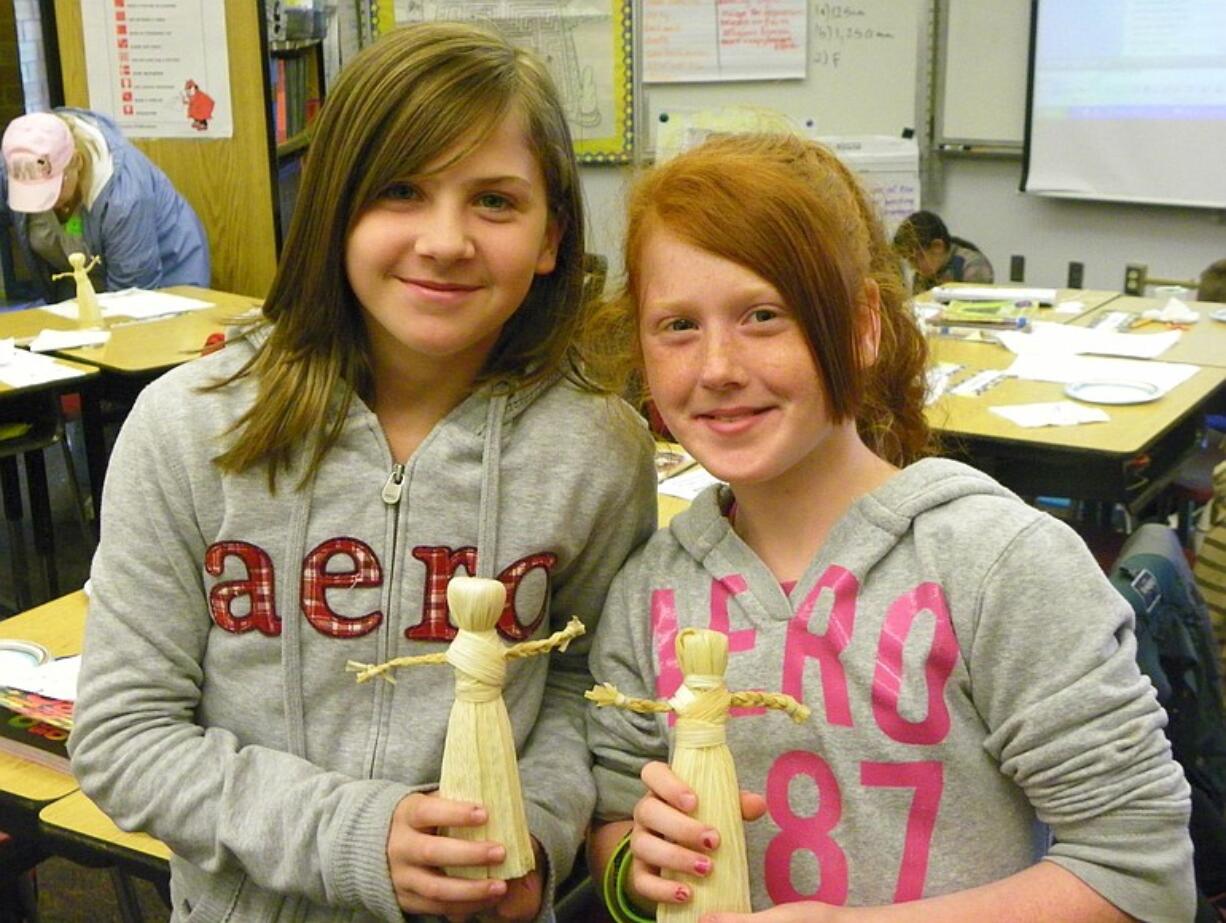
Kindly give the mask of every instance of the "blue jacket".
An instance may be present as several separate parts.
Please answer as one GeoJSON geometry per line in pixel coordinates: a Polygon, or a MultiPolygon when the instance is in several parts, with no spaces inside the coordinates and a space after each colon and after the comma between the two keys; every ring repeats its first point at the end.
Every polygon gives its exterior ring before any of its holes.
{"type": "MultiPolygon", "coordinates": [[[[113,161],[113,174],[89,209],[82,207],[84,236],[91,253],[101,255],[107,291],[133,287],[150,289],[179,284],[210,285],[209,249],[204,229],[197,215],[164,174],[141,151],[125,140],[110,117],[90,111],[65,108],[56,111],[91,120],[103,134],[113,161]]],[[[39,279],[45,292],[51,292],[50,269],[29,247],[26,213],[10,212],[12,224],[25,259],[39,279]]],[[[0,162],[0,209],[7,209],[7,180],[0,162]]]]}

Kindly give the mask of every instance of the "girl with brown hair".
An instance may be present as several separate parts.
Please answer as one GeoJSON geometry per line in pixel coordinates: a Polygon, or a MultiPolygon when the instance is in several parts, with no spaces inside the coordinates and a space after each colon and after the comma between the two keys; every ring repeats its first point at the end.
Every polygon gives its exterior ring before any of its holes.
{"type": "Polygon", "coordinates": [[[172,372],[144,390],[117,442],[107,482],[71,752],[81,787],[124,828],[149,831],[172,848],[173,920],[397,921],[429,914],[459,919],[481,912],[506,920],[548,919],[554,886],[569,870],[595,798],[582,731],[587,647],[509,664],[505,692],[536,868],[520,879],[448,877],[442,868],[498,866],[507,854],[502,843],[441,835],[439,828],[481,827],[487,807],[436,796],[453,688],[424,670],[358,686],[345,665],[441,651],[458,632],[447,605],[446,584],[457,573],[498,579],[507,590],[495,631],[511,644],[546,636],[575,615],[593,625],[614,572],[655,523],[652,446],[644,428],[627,425],[628,407],[585,382],[576,370],[570,343],[581,301],[583,228],[576,164],[558,96],[541,63],[488,31],[442,22],[395,30],[355,57],[338,78],[318,119],[288,240],[260,326],[224,348],[172,372]]]}

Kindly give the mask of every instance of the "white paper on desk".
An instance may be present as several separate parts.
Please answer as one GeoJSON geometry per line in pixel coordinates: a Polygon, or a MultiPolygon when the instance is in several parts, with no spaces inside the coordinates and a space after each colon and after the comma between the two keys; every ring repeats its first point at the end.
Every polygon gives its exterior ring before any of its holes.
{"type": "Polygon", "coordinates": [[[944,394],[949,386],[950,378],[963,368],[960,364],[940,362],[927,369],[926,382],[927,387],[926,391],[925,404],[932,404],[944,394]]]}
{"type": "Polygon", "coordinates": [[[658,492],[668,495],[691,501],[709,486],[720,482],[699,465],[662,482],[658,485],[658,492]]]}
{"type": "Polygon", "coordinates": [[[105,330],[66,330],[44,329],[27,345],[32,352],[44,352],[88,346],[96,346],[104,344],[109,340],[111,333],[105,330]]]}
{"type": "Polygon", "coordinates": [[[1186,364],[1089,356],[1055,355],[1050,356],[1028,353],[1017,357],[1007,371],[1009,375],[1022,379],[1066,384],[1085,381],[1121,381],[1150,383],[1159,389],[1160,397],[1195,374],[1199,367],[1186,364]]]}
{"type": "Polygon", "coordinates": [[[1054,314],[1080,314],[1085,310],[1085,306],[1084,302],[1077,300],[1068,300],[1060,303],[1054,306],[1054,314]]]}
{"type": "MultiPolygon", "coordinates": [[[[146,319],[204,309],[213,306],[211,302],[169,293],[137,289],[130,289],[122,291],[102,293],[97,296],[103,318],[126,317],[137,319],[146,319]]],[[[74,299],[48,306],[41,309],[73,321],[78,318],[78,307],[74,299]]]]}
{"type": "Polygon", "coordinates": [[[1095,317],[1088,325],[1092,329],[1108,331],[1118,331],[1128,326],[1137,317],[1130,312],[1120,311],[1109,311],[1095,317]]]}
{"type": "Polygon", "coordinates": [[[1171,323],[1194,324],[1199,320],[1200,316],[1199,312],[1190,308],[1187,304],[1175,297],[1171,297],[1161,309],[1149,309],[1142,312],[1142,316],[1147,319],[1162,322],[1171,323]]]}
{"type": "Polygon", "coordinates": [[[81,660],[80,654],[57,659],[38,665],[25,665],[4,671],[0,676],[0,685],[16,688],[51,698],[75,702],[77,694],[77,682],[81,660]]]}
{"type": "Polygon", "coordinates": [[[1070,354],[1087,354],[1152,359],[1160,355],[1176,343],[1182,334],[1179,330],[1155,334],[1141,334],[1121,333],[1099,327],[1079,327],[1048,322],[1036,322],[1030,331],[1001,331],[996,333],[996,338],[1016,355],[1040,354],[1047,355],[1070,354]]]}
{"type": "Polygon", "coordinates": [[[1021,288],[997,286],[988,287],[966,286],[936,286],[928,292],[935,301],[946,302],[957,300],[974,301],[1028,301],[1043,304],[1053,304],[1056,299],[1056,288],[1021,288]]]}
{"type": "Polygon", "coordinates": [[[1000,384],[1008,376],[1006,371],[991,369],[981,370],[966,378],[950,389],[949,394],[965,397],[978,397],[1000,384]]]}
{"type": "Polygon", "coordinates": [[[1060,426],[1109,421],[1109,415],[1101,409],[1087,406],[1066,400],[1051,402],[1044,402],[1020,405],[997,406],[988,409],[1022,427],[1060,426]]]}
{"type": "Polygon", "coordinates": [[[21,388],[53,381],[78,377],[86,373],[82,371],[66,366],[47,356],[18,349],[7,363],[0,365],[0,381],[14,388],[21,388]]]}

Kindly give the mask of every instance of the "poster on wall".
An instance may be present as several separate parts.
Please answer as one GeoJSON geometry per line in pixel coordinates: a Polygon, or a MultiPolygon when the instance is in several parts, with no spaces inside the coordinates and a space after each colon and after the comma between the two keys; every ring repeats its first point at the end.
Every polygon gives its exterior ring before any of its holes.
{"type": "Polygon", "coordinates": [[[112,116],[123,133],[130,138],[231,138],[233,130],[224,4],[215,0],[80,0],[90,109],[112,116]]]}
{"type": "Polygon", "coordinates": [[[735,81],[804,79],[806,75],[806,45],[808,3],[802,0],[643,0],[643,79],[645,83],[735,81]]]}
{"type": "Polygon", "coordinates": [[[535,53],[547,66],[560,92],[579,161],[586,163],[620,163],[630,161],[633,151],[632,27],[631,0],[394,0],[396,23],[436,20],[469,20],[482,22],[499,30],[510,41],[535,53]]]}

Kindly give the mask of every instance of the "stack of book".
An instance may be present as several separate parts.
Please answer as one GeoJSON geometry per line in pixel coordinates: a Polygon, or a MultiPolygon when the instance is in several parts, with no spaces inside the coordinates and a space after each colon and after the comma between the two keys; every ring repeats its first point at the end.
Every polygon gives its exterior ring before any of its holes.
{"type": "Polygon", "coordinates": [[[1014,330],[1026,329],[1030,322],[1031,307],[1006,300],[991,301],[951,301],[942,305],[938,312],[928,317],[926,322],[931,327],[938,329],[952,327],[969,327],[1014,330]]]}
{"type": "Polygon", "coordinates": [[[70,772],[66,744],[74,722],[72,718],[80,656],[51,659],[46,650],[31,642],[5,641],[2,653],[9,654],[0,663],[0,752],[65,773],[70,772]],[[32,649],[40,655],[32,660],[27,656],[32,649]]]}
{"type": "Polygon", "coordinates": [[[0,751],[40,765],[67,773],[69,765],[66,743],[72,724],[73,701],[50,698],[36,693],[10,687],[0,687],[0,751]]]}

